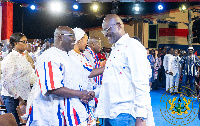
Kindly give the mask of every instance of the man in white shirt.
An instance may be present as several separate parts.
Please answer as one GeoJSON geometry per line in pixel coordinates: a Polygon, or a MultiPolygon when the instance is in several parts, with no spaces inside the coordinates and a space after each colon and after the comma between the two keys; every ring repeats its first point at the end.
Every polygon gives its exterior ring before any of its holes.
{"type": "Polygon", "coordinates": [[[73,30],[66,26],[60,26],[55,30],[54,37],[54,42],[55,46],[47,50],[40,55],[37,60],[36,71],[38,79],[36,86],[40,88],[36,88],[36,92],[34,94],[34,99],[32,105],[29,109],[29,117],[26,125],[36,126],[34,125],[43,126],[87,126],[87,122],[88,114],[86,108],[88,101],[94,98],[94,92],[92,91],[87,92],[88,84],[88,76],[90,75],[84,73],[84,69],[79,59],[75,58],[77,57],[68,52],[74,48],[74,43],[75,39],[73,30]]]}
{"type": "Polygon", "coordinates": [[[165,70],[166,78],[166,92],[168,93],[172,93],[173,89],[172,90],[173,80],[173,75],[172,68],[173,58],[174,58],[172,54],[173,54],[173,48],[169,48],[171,49],[168,51],[168,54],[166,54],[163,61],[163,65],[165,70]]]}
{"type": "Polygon", "coordinates": [[[110,14],[105,17],[102,25],[103,29],[102,33],[107,37],[109,42],[115,45],[112,49],[111,55],[107,61],[105,67],[103,81],[99,96],[99,99],[96,112],[96,116],[100,118],[106,118],[106,125],[119,126],[132,126],[137,125],[144,126],[148,125],[155,126],[152,112],[150,119],[151,103],[149,81],[149,76],[150,66],[148,61],[146,57],[147,57],[146,49],[144,47],[140,42],[134,39],[129,37],[129,35],[125,33],[124,29],[124,25],[122,21],[117,14],[110,14]],[[153,122],[147,122],[148,119],[153,122]]]}
{"type": "Polygon", "coordinates": [[[174,92],[178,92],[179,81],[180,75],[180,66],[179,62],[181,59],[178,55],[178,49],[175,49],[174,52],[174,59],[172,64],[172,68],[173,72],[172,70],[173,74],[173,84],[174,92]]]}

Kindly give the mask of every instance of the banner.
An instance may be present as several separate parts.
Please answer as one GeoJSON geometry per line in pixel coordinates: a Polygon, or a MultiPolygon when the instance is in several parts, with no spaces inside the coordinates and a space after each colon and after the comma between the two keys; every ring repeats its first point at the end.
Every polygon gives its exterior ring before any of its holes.
{"type": "Polygon", "coordinates": [[[10,37],[13,33],[13,3],[8,2],[4,2],[3,4],[2,2],[2,14],[1,18],[2,16],[2,20],[1,35],[1,39],[4,44],[5,44],[9,43],[9,39],[10,37]]]}

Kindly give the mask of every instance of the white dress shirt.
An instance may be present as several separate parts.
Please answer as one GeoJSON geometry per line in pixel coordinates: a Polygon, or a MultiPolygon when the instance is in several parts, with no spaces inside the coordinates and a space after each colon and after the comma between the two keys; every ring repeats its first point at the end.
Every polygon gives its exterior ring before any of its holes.
{"type": "Polygon", "coordinates": [[[132,38],[130,38],[128,34],[125,34],[117,41],[114,48],[113,47],[109,58],[106,63],[105,69],[103,75],[104,75],[103,80],[102,86],[100,90],[99,98],[96,112],[96,116],[100,118],[113,118],[117,117],[121,113],[128,113],[135,117],[142,117],[147,118],[147,114],[151,107],[151,100],[149,92],[150,92],[149,81],[149,75],[150,67],[149,62],[147,59],[147,55],[146,50],[142,44],[138,41],[132,38]]]}
{"type": "Polygon", "coordinates": [[[180,69],[181,67],[179,63],[179,61],[182,59],[178,56],[172,56],[174,57],[172,65],[172,71],[173,69],[172,73],[173,71],[173,76],[174,76],[178,73],[179,74],[180,73],[180,69]]]}
{"type": "Polygon", "coordinates": [[[174,56],[170,54],[168,57],[167,68],[168,72],[172,72],[173,74],[173,66],[174,60],[174,56]]]}
{"type": "Polygon", "coordinates": [[[34,86],[35,90],[31,93],[35,96],[30,96],[30,100],[28,100],[27,107],[28,112],[31,112],[25,117],[29,117],[26,125],[36,126],[60,126],[60,125],[64,126],[65,121],[67,126],[73,126],[78,125],[84,122],[88,118],[88,114],[86,110],[86,106],[81,102],[79,98],[69,98],[61,97],[51,94],[49,95],[48,91],[51,90],[58,89],[62,87],[66,87],[70,89],[77,90],[87,90],[88,86],[88,79],[89,73],[86,73],[81,63],[79,58],[74,51],[66,52],[59,49],[55,47],[52,47],[41,54],[37,59],[36,71],[38,78],[36,86],[34,86]]]}
{"type": "Polygon", "coordinates": [[[1,65],[2,75],[2,90],[1,94],[5,96],[10,96],[15,98],[13,99],[17,99],[20,96],[23,100],[27,100],[28,96],[28,95],[30,92],[30,83],[31,75],[34,71],[31,66],[30,64],[23,55],[18,52],[14,50],[11,51],[3,60],[1,65]]]}

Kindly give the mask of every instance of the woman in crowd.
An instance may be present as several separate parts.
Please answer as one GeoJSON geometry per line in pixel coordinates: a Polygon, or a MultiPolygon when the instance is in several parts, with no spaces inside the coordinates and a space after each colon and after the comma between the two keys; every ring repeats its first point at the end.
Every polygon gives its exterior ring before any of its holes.
{"type": "Polygon", "coordinates": [[[28,97],[28,95],[30,91],[30,77],[33,72],[34,74],[34,71],[31,66],[29,62],[26,59],[23,52],[25,51],[27,43],[27,39],[25,35],[21,33],[13,33],[10,37],[10,44],[12,45],[13,49],[3,60],[1,65],[2,75],[2,89],[1,94],[3,99],[6,106],[7,112],[13,114],[18,124],[19,124],[19,118],[16,109],[18,105],[25,104],[28,97]]]}
{"type": "MultiPolygon", "coordinates": [[[[89,61],[87,59],[82,52],[85,50],[87,43],[88,37],[87,35],[82,29],[78,28],[74,28],[73,30],[75,34],[76,41],[74,42],[76,43],[74,47],[74,50],[71,52],[75,52],[76,55],[78,59],[77,61],[81,63],[83,68],[84,68],[84,73],[88,76],[84,76],[87,78],[92,70],[93,68],[89,61]]],[[[94,114],[95,101],[93,100],[92,100],[87,104],[88,108],[87,108],[89,112],[88,125],[92,125],[90,126],[96,125],[94,114]]],[[[96,97],[99,91],[99,89],[98,87],[95,91],[96,85],[97,85],[93,79],[93,78],[88,79],[88,81],[87,82],[83,82],[83,83],[87,83],[88,85],[88,91],[93,91],[94,89],[95,95],[96,97]]]]}
{"type": "MultiPolygon", "coordinates": [[[[150,83],[150,88],[152,86],[152,82],[154,82],[154,66],[155,60],[153,54],[154,56],[154,50],[152,50],[149,52],[149,56],[148,54],[147,56],[148,61],[149,60],[151,67],[152,71],[152,75],[149,81],[150,83]]],[[[147,50],[147,55],[148,53],[148,52],[147,50]]]]}

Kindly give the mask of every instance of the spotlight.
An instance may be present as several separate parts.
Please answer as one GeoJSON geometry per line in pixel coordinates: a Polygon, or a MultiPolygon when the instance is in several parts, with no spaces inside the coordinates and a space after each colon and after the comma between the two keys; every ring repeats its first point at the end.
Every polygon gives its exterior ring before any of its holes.
{"type": "Polygon", "coordinates": [[[74,4],[73,7],[76,11],[78,8],[79,8],[77,4],[74,4]]]}
{"type": "Polygon", "coordinates": [[[34,5],[32,5],[30,6],[31,10],[35,10],[36,8],[36,6],[34,5]]]}
{"type": "Polygon", "coordinates": [[[134,3],[132,10],[134,13],[135,14],[141,14],[141,11],[143,11],[143,8],[141,4],[137,3],[135,5],[134,3]]]}
{"type": "Polygon", "coordinates": [[[187,6],[185,5],[181,5],[181,7],[179,7],[180,12],[184,12],[183,13],[187,12],[187,6]]]}
{"type": "Polygon", "coordinates": [[[163,10],[163,5],[159,4],[161,5],[158,5],[158,10],[163,10]]]}
{"type": "Polygon", "coordinates": [[[135,11],[139,11],[141,9],[139,7],[135,7],[135,11]]]}
{"type": "Polygon", "coordinates": [[[93,2],[90,7],[91,11],[95,12],[95,13],[99,11],[99,2],[93,1],[93,2]]]}
{"type": "Polygon", "coordinates": [[[93,5],[92,9],[93,9],[94,12],[97,12],[98,10],[98,5],[93,5]]]}
{"type": "Polygon", "coordinates": [[[184,4],[182,7],[182,10],[186,10],[186,6],[184,4]]]}
{"type": "Polygon", "coordinates": [[[62,8],[62,4],[58,1],[57,1],[50,3],[50,9],[55,12],[61,12],[62,8]]]}

